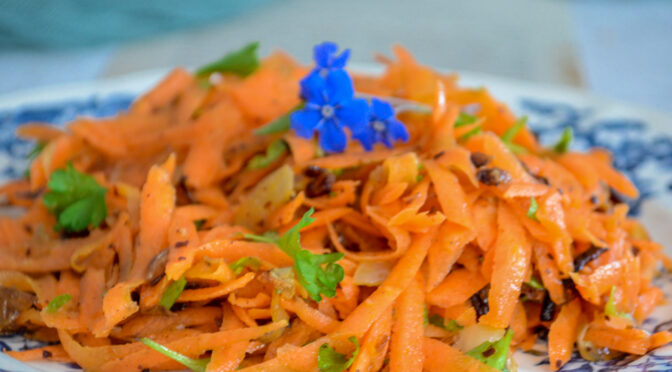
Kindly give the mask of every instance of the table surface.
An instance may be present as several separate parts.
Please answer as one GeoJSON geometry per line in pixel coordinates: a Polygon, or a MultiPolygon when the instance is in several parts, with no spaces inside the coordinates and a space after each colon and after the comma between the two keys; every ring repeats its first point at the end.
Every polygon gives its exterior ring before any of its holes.
{"type": "Polygon", "coordinates": [[[277,49],[285,49],[303,62],[310,62],[312,45],[330,39],[353,50],[352,60],[359,62],[371,61],[377,52],[389,54],[394,43],[405,44],[423,63],[452,69],[482,72],[536,82],[568,85],[588,89],[598,94],[672,112],[672,74],[668,73],[672,54],[672,2],[647,0],[633,1],[596,0],[576,1],[548,0],[472,0],[468,1],[420,0],[409,2],[383,0],[318,2],[313,0],[286,0],[267,3],[223,23],[175,32],[157,37],[128,43],[73,50],[41,52],[8,50],[0,51],[0,93],[65,82],[116,76],[140,70],[176,66],[197,66],[218,57],[225,51],[236,48],[251,40],[260,40],[262,54],[277,49]]]}

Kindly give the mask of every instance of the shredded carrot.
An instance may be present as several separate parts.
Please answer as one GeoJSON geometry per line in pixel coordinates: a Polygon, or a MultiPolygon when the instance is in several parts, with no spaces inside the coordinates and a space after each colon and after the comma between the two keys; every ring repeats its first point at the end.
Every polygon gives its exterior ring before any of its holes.
{"type": "MultiPolygon", "coordinates": [[[[532,130],[486,90],[459,87],[456,75],[446,75],[420,64],[403,47],[394,47],[394,58],[378,58],[387,67],[381,76],[352,75],[353,89],[373,106],[373,97],[390,103],[409,134],[408,141],[369,147],[352,138],[362,134],[346,128],[350,140],[339,153],[323,148],[329,125],[323,123],[316,139],[297,130],[295,110],[309,109],[310,115],[325,113],[303,104],[307,94],[300,81],[314,70],[279,52],[264,58],[250,74],[218,73],[210,78],[178,67],[136,101],[129,110],[104,119],[78,118],[62,127],[30,122],[17,129],[17,135],[39,143],[27,177],[0,186],[1,202],[24,212],[0,218],[0,289],[22,301],[6,330],[27,330],[37,339],[59,344],[8,354],[21,360],[74,362],[89,371],[177,370],[185,366],[137,341],[144,336],[190,358],[209,359],[208,372],[245,371],[317,371],[328,346],[352,361],[349,372],[400,371],[495,371],[489,365],[469,356],[465,343],[493,342],[490,334],[469,339],[475,328],[498,334],[513,330],[511,349],[531,350],[541,327],[549,328],[548,353],[551,369],[560,369],[573,354],[579,333],[597,347],[641,356],[672,341],[670,332],[648,333],[638,328],[665,299],[657,283],[661,265],[671,271],[672,260],[612,192],[634,199],[640,194],[631,181],[614,167],[608,151],[595,148],[586,153],[558,151],[538,144],[532,130]],[[104,189],[104,217],[74,232],[62,225],[66,208],[53,207],[54,179],[68,164],[104,189]],[[355,357],[353,336],[361,348],[355,357]]],[[[350,114],[338,110],[340,121],[350,114]]],[[[87,198],[77,208],[89,207],[87,198]]]]}

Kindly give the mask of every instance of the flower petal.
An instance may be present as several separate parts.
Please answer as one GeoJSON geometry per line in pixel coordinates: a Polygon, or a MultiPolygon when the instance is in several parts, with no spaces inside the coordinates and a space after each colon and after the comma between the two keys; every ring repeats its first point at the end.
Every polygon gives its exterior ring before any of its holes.
{"type": "Polygon", "coordinates": [[[304,100],[312,102],[322,106],[325,102],[325,97],[327,86],[325,80],[317,73],[311,73],[300,81],[301,96],[304,100]]]}
{"type": "Polygon", "coordinates": [[[387,129],[387,133],[388,137],[394,140],[405,142],[407,142],[410,136],[406,127],[403,123],[396,119],[391,119],[386,121],[387,129]]]}
{"type": "Polygon", "coordinates": [[[331,65],[330,67],[334,69],[340,69],[345,68],[345,64],[346,65],[350,55],[350,50],[346,49],[338,56],[333,57],[331,61],[331,65]]]}
{"type": "Polygon", "coordinates": [[[314,60],[317,66],[324,68],[329,68],[331,60],[333,55],[337,52],[338,48],[337,44],[330,42],[324,42],[314,46],[314,60]]]}
{"type": "Polygon", "coordinates": [[[299,137],[308,138],[312,138],[315,130],[318,126],[322,118],[321,112],[318,110],[307,108],[305,109],[296,111],[292,113],[290,117],[291,127],[299,137]]]}
{"type": "Polygon", "coordinates": [[[372,114],[379,120],[383,121],[391,117],[393,117],[394,113],[394,109],[393,109],[392,105],[385,101],[380,100],[376,98],[372,98],[371,109],[372,114]]]}
{"type": "Polygon", "coordinates": [[[341,152],[345,150],[347,140],[345,132],[341,126],[333,119],[324,122],[320,129],[319,138],[319,142],[322,149],[328,152],[341,152]]]}
{"type": "Polygon", "coordinates": [[[342,103],[336,110],[336,115],[341,122],[341,124],[350,128],[353,132],[358,131],[358,128],[367,124],[369,120],[369,115],[370,109],[368,103],[363,99],[353,99],[342,103]]]}
{"type": "Polygon", "coordinates": [[[354,92],[352,80],[345,70],[339,70],[330,70],[326,78],[326,87],[328,99],[328,102],[333,105],[337,105],[345,101],[352,99],[354,92]]]}
{"type": "Polygon", "coordinates": [[[352,134],[352,137],[360,142],[366,151],[372,151],[374,143],[376,143],[376,134],[375,130],[371,127],[372,126],[368,124],[364,126],[363,125],[362,129],[352,134]]]}

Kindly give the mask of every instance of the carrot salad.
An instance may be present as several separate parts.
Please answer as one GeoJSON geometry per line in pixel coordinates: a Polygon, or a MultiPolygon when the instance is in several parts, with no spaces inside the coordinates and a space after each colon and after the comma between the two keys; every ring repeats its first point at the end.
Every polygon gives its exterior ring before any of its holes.
{"type": "Polygon", "coordinates": [[[518,118],[486,90],[458,87],[456,76],[443,74],[417,63],[405,48],[395,47],[394,58],[378,57],[386,69],[379,77],[345,71],[349,53],[328,42],[315,46],[315,65],[307,68],[280,51],[259,61],[255,42],[193,72],[178,67],[119,115],[102,119],[80,117],[63,128],[28,122],[16,134],[37,144],[26,176],[0,187],[2,202],[18,213],[0,218],[0,330],[47,342],[47,347],[6,353],[23,361],[46,360],[76,363],[87,371],[152,371],[190,368],[195,371],[516,371],[513,350],[530,350],[538,341],[547,343],[551,370],[568,362],[576,346],[582,357],[592,361],[646,353],[671,341],[670,332],[649,333],[637,328],[665,298],[651,281],[672,263],[639,222],[630,218],[624,200],[638,198],[638,191],[626,177],[613,168],[610,154],[601,148],[582,153],[569,151],[572,135],[569,127],[555,145],[541,146],[523,118],[518,118]]]}

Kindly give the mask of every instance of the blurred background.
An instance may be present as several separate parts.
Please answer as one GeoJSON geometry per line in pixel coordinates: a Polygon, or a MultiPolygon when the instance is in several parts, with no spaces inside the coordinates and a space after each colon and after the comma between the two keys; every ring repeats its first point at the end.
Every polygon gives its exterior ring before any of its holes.
{"type": "Polygon", "coordinates": [[[279,48],[288,51],[303,62],[310,63],[312,45],[328,39],[353,50],[352,62],[371,62],[376,52],[389,53],[394,43],[404,44],[424,63],[455,70],[474,71],[547,84],[559,84],[587,89],[600,95],[672,112],[672,0],[416,0],[412,1],[366,0],[318,1],[314,0],[170,0],[154,1],[122,0],[108,1],[78,0],[9,0],[0,2],[0,93],[60,83],[117,76],[142,70],[182,65],[194,68],[219,57],[226,52],[254,40],[260,40],[262,55],[279,48]]]}

